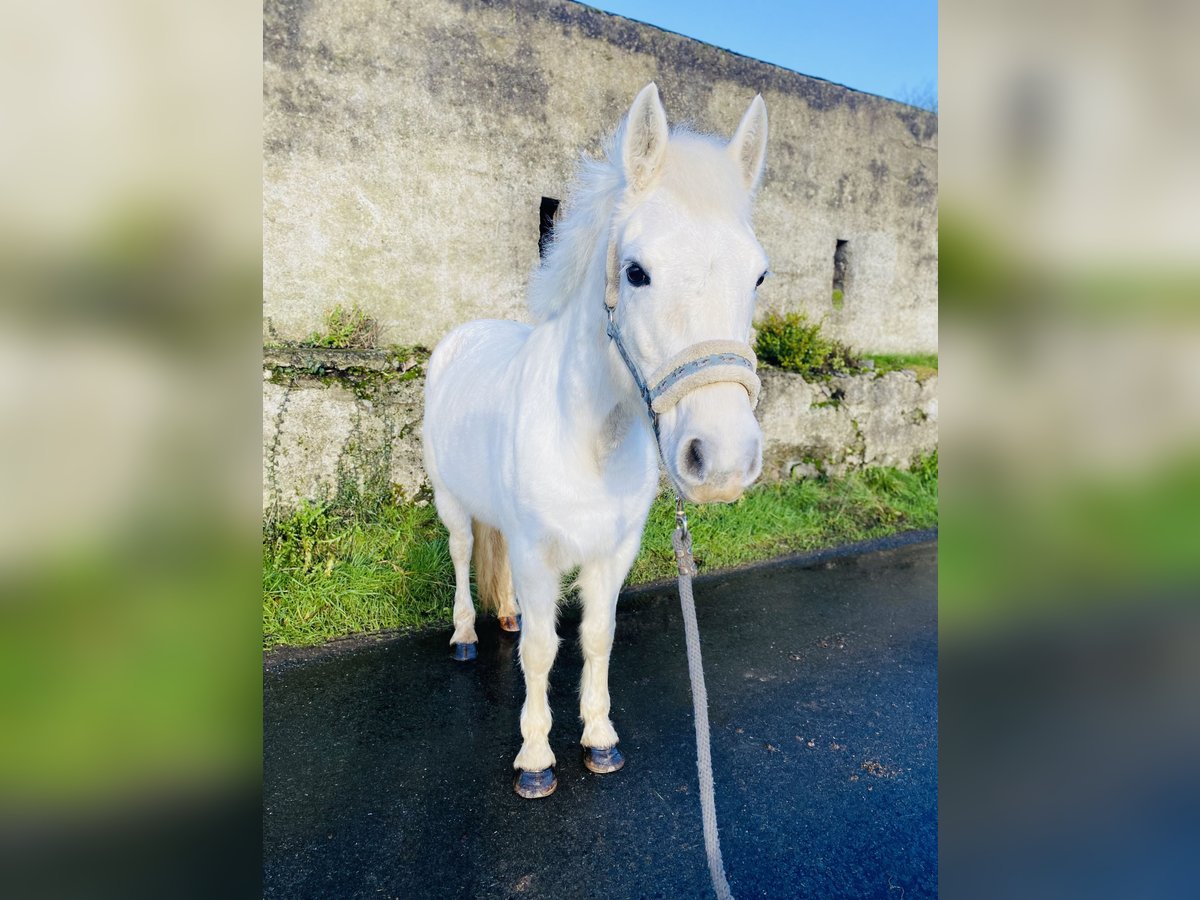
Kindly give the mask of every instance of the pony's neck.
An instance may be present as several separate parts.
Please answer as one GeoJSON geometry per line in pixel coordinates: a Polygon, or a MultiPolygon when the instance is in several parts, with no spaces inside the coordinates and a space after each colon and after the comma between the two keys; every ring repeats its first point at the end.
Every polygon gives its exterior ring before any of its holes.
{"type": "Polygon", "coordinates": [[[583,444],[596,447],[602,466],[626,440],[653,440],[636,386],[607,335],[607,314],[604,302],[607,244],[606,228],[594,254],[588,277],[581,281],[556,316],[541,326],[550,329],[558,349],[557,393],[569,434],[576,435],[583,444]]]}
{"type": "Polygon", "coordinates": [[[630,401],[640,398],[628,372],[620,361],[607,334],[607,315],[604,301],[606,246],[598,248],[594,267],[590,277],[574,293],[559,316],[560,336],[564,342],[559,388],[577,399],[581,409],[587,409],[590,418],[609,419],[616,407],[631,407],[620,411],[621,416],[639,411],[630,401]]]}
{"type": "Polygon", "coordinates": [[[608,246],[611,224],[625,186],[618,166],[610,159],[583,162],[566,216],[555,226],[555,237],[543,266],[535,272],[530,284],[529,301],[531,312],[558,352],[549,354],[561,412],[573,436],[613,448],[640,434],[653,441],[635,384],[606,334],[607,318],[604,302],[608,246]]]}

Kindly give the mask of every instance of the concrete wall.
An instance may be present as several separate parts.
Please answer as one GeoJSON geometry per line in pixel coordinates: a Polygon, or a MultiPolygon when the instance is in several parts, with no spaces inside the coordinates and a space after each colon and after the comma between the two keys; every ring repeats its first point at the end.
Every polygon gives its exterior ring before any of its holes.
{"type": "Polygon", "coordinates": [[[728,135],[756,91],[764,94],[771,121],[768,167],[755,222],[776,274],[759,293],[764,310],[804,310],[861,351],[930,352],[937,347],[937,118],[932,114],[792,72],[580,5],[556,0],[455,2],[451,0],[265,0],[264,339],[300,339],[319,327],[323,313],[335,304],[357,304],[382,323],[384,343],[432,345],[455,324],[477,317],[525,318],[523,296],[528,273],[536,263],[540,197],[564,198],[570,172],[581,150],[594,153],[644,83],[656,80],[671,119],[728,135]],[[833,255],[837,239],[848,240],[846,291],[841,310],[832,305],[833,255]]]}

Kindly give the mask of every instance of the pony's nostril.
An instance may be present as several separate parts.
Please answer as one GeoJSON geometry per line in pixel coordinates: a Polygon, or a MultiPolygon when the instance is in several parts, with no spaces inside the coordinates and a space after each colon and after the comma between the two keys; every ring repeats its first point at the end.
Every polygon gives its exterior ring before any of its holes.
{"type": "Polygon", "coordinates": [[[701,439],[693,439],[688,443],[684,460],[684,467],[686,474],[698,481],[703,480],[704,464],[704,459],[701,439]]]}

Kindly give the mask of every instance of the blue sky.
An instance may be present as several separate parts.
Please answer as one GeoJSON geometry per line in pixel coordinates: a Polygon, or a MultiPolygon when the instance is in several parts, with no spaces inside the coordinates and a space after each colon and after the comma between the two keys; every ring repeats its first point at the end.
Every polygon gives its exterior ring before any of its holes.
{"type": "Polygon", "coordinates": [[[920,93],[936,98],[937,74],[937,0],[827,0],[817,3],[776,0],[596,0],[588,5],[647,23],[800,72],[874,94],[911,101],[920,93]]]}

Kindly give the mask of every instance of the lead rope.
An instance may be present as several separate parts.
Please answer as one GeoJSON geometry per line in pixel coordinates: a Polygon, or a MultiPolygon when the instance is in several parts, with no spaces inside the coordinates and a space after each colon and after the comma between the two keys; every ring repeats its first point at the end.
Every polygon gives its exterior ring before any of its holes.
{"type": "MultiPolygon", "coordinates": [[[[716,818],[707,695],[702,666],[701,651],[691,578],[698,574],[692,554],[692,543],[682,496],[675,485],[663,460],[664,468],[675,492],[676,508],[676,528],[672,537],[678,572],[678,586],[684,624],[697,750],[697,765],[705,849],[711,880],[717,900],[734,900],[724,870],[716,818]]],[[[608,320],[607,332],[632,376],[645,403],[657,449],[661,460],[658,415],[653,410],[649,389],[625,347],[615,323],[613,305],[606,304],[608,320]]]]}
{"type": "Polygon", "coordinates": [[[718,900],[732,900],[732,894],[724,870],[716,819],[714,785],[712,770],[707,694],[702,666],[701,651],[692,585],[692,579],[697,573],[691,550],[692,544],[682,497],[676,493],[676,528],[672,537],[678,571],[678,585],[683,618],[693,705],[697,752],[697,766],[705,848],[711,880],[718,900]]]}

